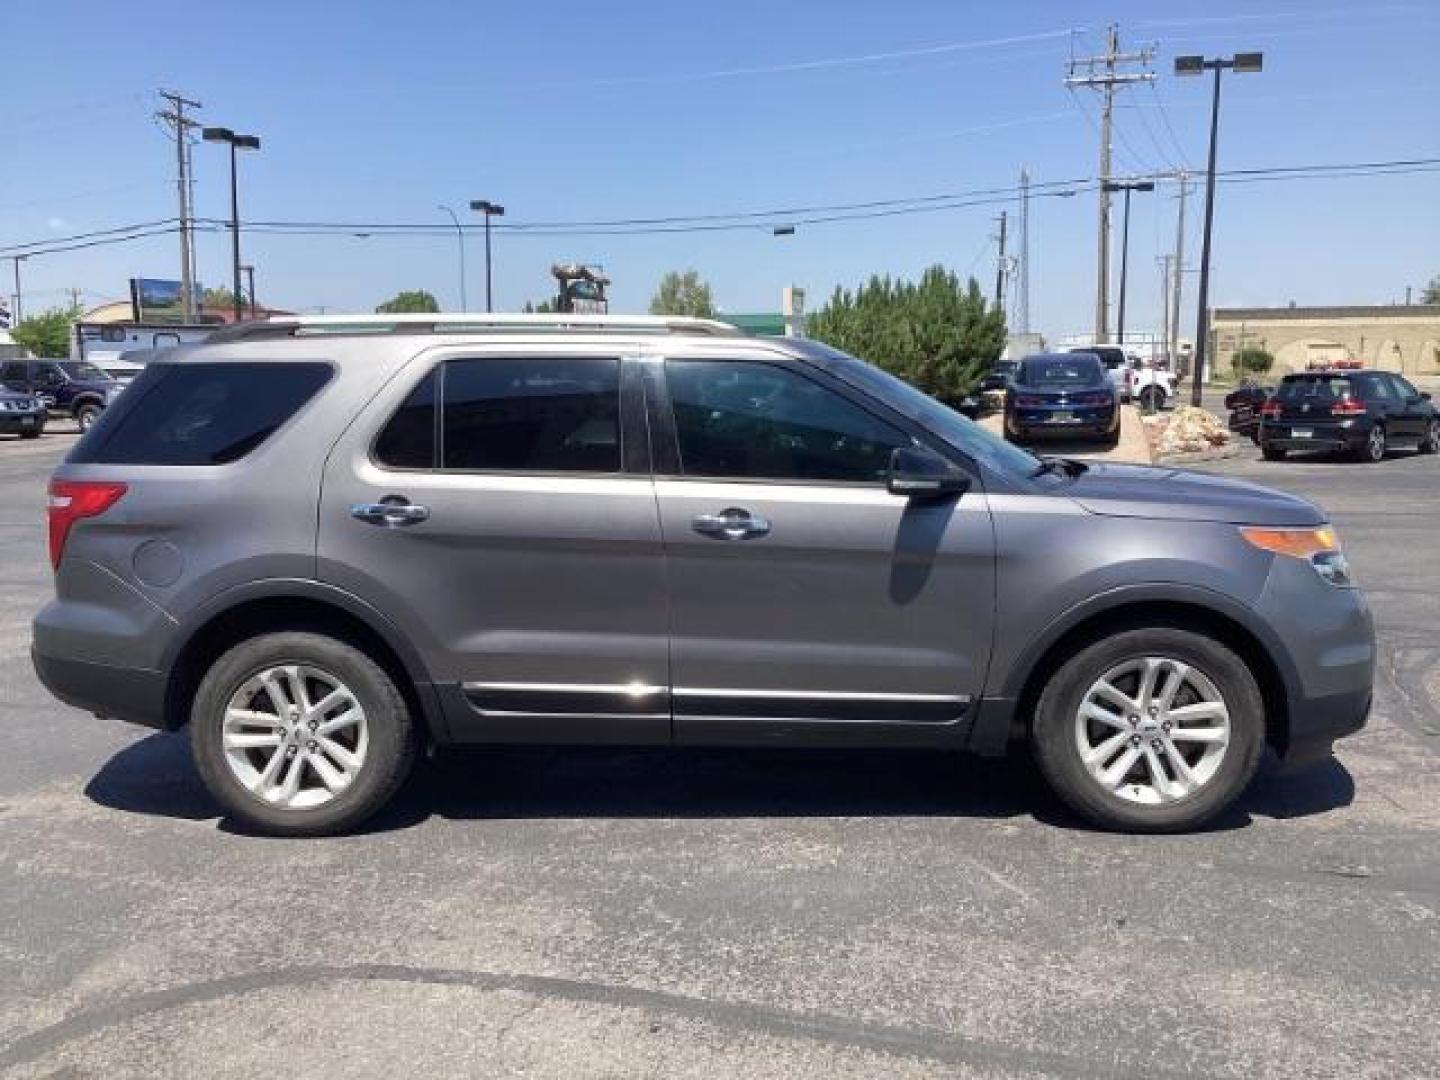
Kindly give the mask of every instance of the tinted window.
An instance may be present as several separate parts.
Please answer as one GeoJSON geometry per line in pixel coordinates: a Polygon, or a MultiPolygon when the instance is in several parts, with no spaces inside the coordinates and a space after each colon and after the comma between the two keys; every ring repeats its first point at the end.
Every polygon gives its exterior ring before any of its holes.
{"type": "Polygon", "coordinates": [[[93,363],[82,361],[64,363],[59,366],[73,379],[79,381],[104,381],[111,378],[106,372],[93,363]]]}
{"type": "Polygon", "coordinates": [[[22,362],[10,362],[3,365],[0,369],[0,381],[7,383],[23,383],[27,381],[26,363],[22,362]]]}
{"type": "Polygon", "coordinates": [[[1414,399],[1419,397],[1419,391],[1406,379],[1398,375],[1391,374],[1388,377],[1395,389],[1399,397],[1403,399],[1414,399]]]}
{"type": "Polygon", "coordinates": [[[672,361],[665,366],[673,406],[683,473],[694,476],[841,481],[874,481],[885,478],[893,448],[912,443],[905,434],[818,383],[777,366],[746,362],[672,361]]]}
{"type": "Polygon", "coordinates": [[[1355,382],[1361,398],[1367,400],[1391,400],[1394,395],[1389,381],[1383,376],[1372,375],[1358,378],[1355,382]]]}
{"type": "Polygon", "coordinates": [[[375,458],[381,464],[398,468],[433,468],[436,464],[436,427],[435,418],[437,373],[432,370],[410,393],[379,435],[375,444],[375,458]]]}
{"type": "Polygon", "coordinates": [[[1094,385],[1105,378],[1100,362],[1095,356],[1087,354],[1074,354],[1067,356],[1030,357],[1022,361],[1016,381],[1028,386],[1056,385],[1061,386],[1094,385]]]}
{"type": "Polygon", "coordinates": [[[619,359],[536,359],[451,360],[445,364],[443,387],[442,456],[445,469],[519,471],[612,472],[620,471],[619,402],[619,359]]]}
{"type": "Polygon", "coordinates": [[[191,363],[183,364],[150,364],[104,413],[90,434],[79,442],[69,458],[70,462],[160,465],[205,465],[230,463],[251,452],[313,396],[331,375],[329,366],[321,363],[191,363]]]}
{"type": "Polygon", "coordinates": [[[1277,397],[1285,401],[1316,399],[1328,400],[1348,396],[1351,392],[1350,378],[1320,375],[1289,377],[1283,380],[1277,392],[1277,397]]]}

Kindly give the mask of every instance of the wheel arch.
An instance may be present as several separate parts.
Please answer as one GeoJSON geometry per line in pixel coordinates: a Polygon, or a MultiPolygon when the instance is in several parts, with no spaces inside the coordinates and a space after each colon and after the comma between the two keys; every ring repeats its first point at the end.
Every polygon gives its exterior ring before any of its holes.
{"type": "Polygon", "coordinates": [[[384,615],[347,593],[315,582],[294,580],[257,583],[222,594],[197,614],[167,652],[161,669],[168,672],[164,709],[164,728],[175,731],[188,722],[190,706],[204,673],[217,657],[236,643],[258,634],[283,630],[306,630],[325,634],[361,649],[389,674],[432,739],[443,741],[448,736],[428,672],[419,655],[384,615]]]}
{"type": "Polygon", "coordinates": [[[1179,591],[1141,587],[1103,596],[1055,621],[1033,644],[1013,670],[1004,695],[1016,703],[1010,726],[1010,738],[1029,739],[1035,706],[1044,685],[1065,659],[1084,646],[1124,630],[1155,627],[1189,630],[1209,636],[1237,653],[1256,677],[1266,710],[1266,741],[1282,754],[1288,745],[1290,724],[1289,707],[1297,681],[1292,663],[1272,634],[1240,606],[1206,590],[1190,588],[1179,591]]]}

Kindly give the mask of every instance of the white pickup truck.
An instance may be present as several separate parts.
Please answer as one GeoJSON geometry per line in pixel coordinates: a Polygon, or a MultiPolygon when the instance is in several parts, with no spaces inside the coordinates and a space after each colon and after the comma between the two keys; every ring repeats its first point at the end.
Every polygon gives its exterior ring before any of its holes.
{"type": "Polygon", "coordinates": [[[1145,411],[1157,411],[1174,402],[1176,392],[1176,378],[1174,374],[1146,364],[1140,357],[1126,353],[1121,347],[1106,345],[1069,347],[1068,352],[1089,353],[1097,356],[1105,366],[1112,382],[1124,401],[1136,400],[1145,411]]]}

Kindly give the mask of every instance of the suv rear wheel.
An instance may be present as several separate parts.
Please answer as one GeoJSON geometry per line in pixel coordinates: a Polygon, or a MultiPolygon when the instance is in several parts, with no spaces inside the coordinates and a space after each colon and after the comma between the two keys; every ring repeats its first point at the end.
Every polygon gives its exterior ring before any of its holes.
{"type": "Polygon", "coordinates": [[[1196,828],[1229,806],[1253,778],[1263,746],[1264,706],[1256,681],[1243,661],[1225,646],[1205,635],[1173,628],[1146,628],[1113,635],[1080,650],[1053,674],[1038,700],[1032,734],[1032,750],[1044,775],[1061,799],[1088,820],[1105,828],[1136,832],[1172,832],[1196,828]]]}
{"type": "Polygon", "coordinates": [[[101,407],[93,402],[85,402],[76,409],[75,418],[78,430],[83,434],[89,431],[101,414],[101,407]]]}
{"type": "Polygon", "coordinates": [[[253,829],[274,835],[302,836],[333,834],[354,828],[382,807],[402,784],[413,762],[418,738],[406,701],[388,674],[362,651],[333,638],[308,632],[282,632],[255,637],[231,648],[210,667],[195,696],[191,717],[193,755],[205,785],[231,816],[253,829]]]}
{"type": "Polygon", "coordinates": [[[1376,463],[1383,461],[1388,451],[1388,439],[1384,425],[1380,423],[1375,423],[1367,434],[1365,439],[1356,452],[1358,459],[1363,462],[1376,463]]]}
{"type": "Polygon", "coordinates": [[[1426,430],[1426,434],[1418,446],[1418,451],[1423,454],[1435,454],[1440,451],[1440,418],[1429,420],[1426,430]]]}
{"type": "Polygon", "coordinates": [[[1151,385],[1143,388],[1140,392],[1139,399],[1142,410],[1148,413],[1154,413],[1162,410],[1166,399],[1165,391],[1157,385],[1151,385]]]}

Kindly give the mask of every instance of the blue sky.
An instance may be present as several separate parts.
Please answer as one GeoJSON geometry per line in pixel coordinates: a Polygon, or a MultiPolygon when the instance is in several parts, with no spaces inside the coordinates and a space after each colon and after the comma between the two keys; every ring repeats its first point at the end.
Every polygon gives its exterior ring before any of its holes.
{"type": "MultiPolygon", "coordinates": [[[[1224,88],[1221,169],[1440,156],[1439,4],[1258,1],[1252,4],[872,2],[683,4],[646,2],[576,5],[567,17],[556,4],[370,3],[10,2],[0,136],[0,246],[175,215],[173,151],[151,117],[162,85],[203,101],[202,120],[261,135],[263,152],[242,158],[243,219],[448,222],[436,205],[484,197],[506,204],[511,222],[648,217],[868,201],[1013,185],[1023,164],[1039,182],[1095,175],[1097,94],[1063,88],[1066,57],[1098,50],[1106,24],[1119,22],[1124,46],[1157,43],[1157,84],[1121,93],[1116,169],[1136,173],[1204,163],[1209,85],[1169,74],[1175,53],[1265,50],[1265,72],[1229,78],[1224,88]]],[[[684,235],[545,237],[496,234],[496,306],[512,308],[550,292],[549,264],[559,258],[602,262],[614,279],[612,310],[641,310],[666,268],[698,268],[727,310],[775,310],[783,284],[805,285],[814,299],[877,272],[911,276],[935,261],[993,280],[996,205],[802,228],[782,240],[765,227],[684,235]]],[[[1440,272],[1440,172],[1385,177],[1222,185],[1217,206],[1214,299],[1217,304],[1388,303],[1440,272]]],[[[298,309],[366,310],[400,288],[430,288],[448,308],[458,304],[455,238],[343,236],[246,236],[245,260],[256,265],[261,301],[298,309]]],[[[1032,323],[1052,335],[1087,329],[1093,320],[1095,196],[1032,203],[1032,323]]],[[[124,295],[128,276],[178,277],[177,240],[171,236],[28,260],[24,271],[27,309],[56,304],[73,285],[88,303],[124,295]]],[[[1159,255],[1173,244],[1175,202],[1169,190],[1135,198],[1131,226],[1130,325],[1158,325],[1159,255]]],[[[227,165],[220,146],[195,148],[200,216],[228,215],[227,165]]],[[[229,238],[217,232],[199,238],[200,278],[209,285],[229,280],[229,238]]],[[[481,242],[469,240],[471,307],[483,303],[481,242]]],[[[1199,200],[1192,200],[1190,254],[1198,256],[1199,200]]]]}

